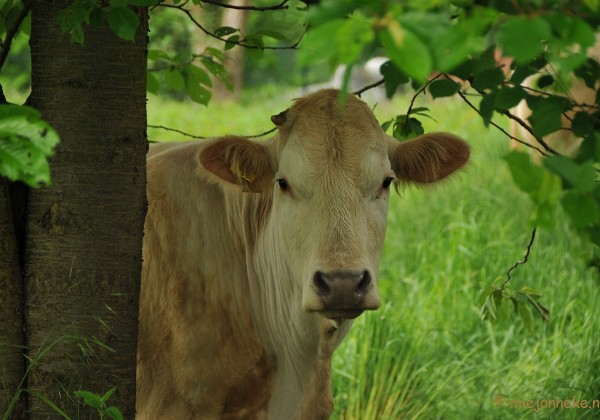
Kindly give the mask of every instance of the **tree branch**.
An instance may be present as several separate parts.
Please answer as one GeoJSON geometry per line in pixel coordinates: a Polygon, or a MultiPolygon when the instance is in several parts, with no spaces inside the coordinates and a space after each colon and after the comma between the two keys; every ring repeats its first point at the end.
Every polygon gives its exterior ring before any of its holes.
{"type": "MultiPolygon", "coordinates": [[[[555,155],[561,155],[557,151],[552,148],[540,137],[534,133],[532,129],[525,121],[506,110],[501,112],[502,114],[515,121],[524,129],[533,136],[538,143],[548,152],[555,155]]],[[[542,153],[546,156],[548,156],[547,153],[542,153]]],[[[522,142],[525,144],[529,144],[530,143],[522,142]]]]}
{"type": "MultiPolygon", "coordinates": [[[[531,148],[538,152],[542,155],[547,157],[549,155],[545,151],[510,134],[503,128],[497,124],[493,121],[490,121],[490,124],[500,130],[504,134],[511,139],[521,144],[531,148]]],[[[466,96],[462,91],[458,90],[458,94],[463,100],[469,106],[476,112],[481,116],[481,114],[478,108],[468,100],[466,96]]]]}
{"type": "Polygon", "coordinates": [[[188,16],[188,17],[197,28],[207,35],[222,42],[237,45],[241,47],[250,49],[273,50],[279,50],[296,49],[306,33],[306,29],[294,44],[287,46],[259,46],[245,43],[243,39],[238,41],[232,41],[218,36],[204,27],[203,25],[194,18],[190,10],[178,5],[167,4],[161,3],[159,6],[179,10],[188,16]]]}
{"type": "MultiPolygon", "coordinates": [[[[178,129],[168,127],[160,125],[153,125],[149,124],[146,126],[150,128],[161,129],[167,131],[174,132],[178,133],[193,139],[207,139],[217,137],[215,136],[201,136],[192,134],[182,131],[178,129]]],[[[252,138],[257,138],[262,137],[275,131],[276,127],[268,130],[264,132],[258,134],[248,135],[241,135],[241,137],[252,138]]]]}
{"type": "Polygon", "coordinates": [[[352,93],[360,98],[362,93],[363,93],[368,90],[379,86],[383,84],[385,81],[385,79],[382,79],[378,81],[368,85],[356,91],[352,92],[352,93]]]}
{"type": "Polygon", "coordinates": [[[505,286],[511,281],[511,272],[519,266],[524,264],[527,262],[530,255],[533,244],[535,240],[537,228],[534,228],[531,233],[530,241],[527,246],[525,256],[520,260],[516,262],[510,267],[506,273],[507,279],[501,284],[500,290],[503,290],[505,286]]]}
{"type": "Polygon", "coordinates": [[[290,8],[286,4],[290,0],[284,0],[280,3],[276,5],[270,6],[261,7],[255,6],[242,6],[232,5],[214,0],[200,0],[202,3],[209,4],[221,7],[239,10],[261,11],[284,10],[290,8]]]}
{"type": "Polygon", "coordinates": [[[29,1],[25,0],[23,3],[23,8],[18,15],[15,21],[13,26],[7,28],[6,33],[5,39],[0,42],[1,47],[0,54],[0,68],[1,70],[8,56],[12,42],[18,31],[21,24],[28,14],[30,10],[31,6],[29,1]]]}

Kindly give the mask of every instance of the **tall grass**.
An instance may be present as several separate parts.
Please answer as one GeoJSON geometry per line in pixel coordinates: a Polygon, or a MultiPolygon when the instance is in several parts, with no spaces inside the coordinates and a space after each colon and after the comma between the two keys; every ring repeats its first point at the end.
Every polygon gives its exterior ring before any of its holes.
{"type": "MultiPolygon", "coordinates": [[[[592,256],[592,249],[572,231],[558,210],[556,230],[539,232],[528,262],[513,272],[511,286],[518,288],[528,285],[543,293],[542,301],[551,311],[548,322],[537,321],[533,332],[528,332],[517,318],[495,324],[479,320],[480,296],[490,283],[501,281],[511,264],[522,258],[531,230],[528,220],[531,208],[527,197],[516,189],[501,158],[508,149],[506,138],[492,128],[486,129],[472,110],[453,99],[430,105],[425,98],[421,105],[431,106],[433,120],[424,121],[427,131],[450,131],[467,139],[472,147],[472,160],[467,170],[437,187],[419,189],[407,187],[391,199],[387,236],[382,259],[379,283],[384,304],[381,310],[361,315],[333,358],[334,418],[344,419],[453,418],[600,418],[600,408],[542,408],[537,411],[511,406],[511,400],[547,404],[552,400],[600,400],[600,285],[597,272],[585,264],[592,256]]],[[[149,123],[175,125],[181,129],[208,135],[230,133],[251,134],[270,128],[268,117],[290,105],[280,97],[275,100],[258,98],[239,104],[212,104],[207,108],[149,100],[149,123]]],[[[407,110],[409,97],[390,104],[382,104],[375,109],[380,121],[407,110]]],[[[158,140],[166,135],[153,129],[149,137],[158,140]]]]}

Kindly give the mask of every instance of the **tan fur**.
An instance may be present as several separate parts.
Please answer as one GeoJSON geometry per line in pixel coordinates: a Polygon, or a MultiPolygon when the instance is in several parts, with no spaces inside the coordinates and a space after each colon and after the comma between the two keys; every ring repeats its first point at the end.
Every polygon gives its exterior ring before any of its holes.
{"type": "Polygon", "coordinates": [[[212,140],[151,147],[148,160],[148,212],[145,225],[143,279],[140,304],[137,411],[139,419],[327,419],[332,412],[331,377],[331,357],[353,322],[344,318],[329,320],[320,314],[325,308],[313,281],[315,272],[366,271],[373,277],[360,308],[375,309],[380,303],[377,288],[378,264],[384,237],[389,190],[381,187],[383,180],[393,175],[414,182],[434,182],[462,166],[468,158],[468,148],[459,138],[439,133],[402,144],[384,135],[368,107],[351,95],[340,108],[337,90],[324,90],[299,100],[284,114],[277,116],[278,135],[264,143],[231,136],[212,140]],[[275,178],[286,179],[290,188],[281,191],[275,178]]]}

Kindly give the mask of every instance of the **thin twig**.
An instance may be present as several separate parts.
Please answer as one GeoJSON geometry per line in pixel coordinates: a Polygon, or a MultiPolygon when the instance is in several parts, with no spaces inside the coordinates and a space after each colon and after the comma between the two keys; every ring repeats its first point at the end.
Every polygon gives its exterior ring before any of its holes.
{"type": "Polygon", "coordinates": [[[368,85],[352,93],[355,95],[359,97],[360,98],[362,93],[363,93],[368,90],[379,86],[383,84],[385,81],[385,79],[382,79],[378,81],[368,85]]]}
{"type": "MultiPolygon", "coordinates": [[[[520,118],[510,112],[510,111],[506,110],[501,112],[502,114],[515,121],[524,129],[535,138],[536,141],[548,152],[554,155],[561,155],[557,151],[550,147],[542,138],[535,134],[530,126],[524,121],[520,118]]],[[[549,156],[545,153],[542,153],[546,156],[549,156]]]]}
{"type": "MultiPolygon", "coordinates": [[[[490,124],[495,127],[508,137],[513,140],[517,142],[533,149],[540,153],[542,155],[547,157],[549,155],[545,151],[510,134],[503,128],[493,121],[490,121],[490,124]]],[[[458,94],[463,100],[469,106],[476,112],[481,116],[479,109],[475,105],[470,102],[466,96],[462,91],[458,90],[458,94]]]]}
{"type": "Polygon", "coordinates": [[[284,10],[290,8],[286,4],[290,0],[285,0],[278,4],[273,6],[260,7],[256,6],[242,6],[232,5],[213,0],[200,0],[202,3],[209,4],[225,8],[240,10],[260,11],[284,10]]]}
{"type": "Polygon", "coordinates": [[[281,50],[296,49],[302,40],[306,32],[306,28],[297,41],[288,46],[261,46],[249,44],[243,40],[233,41],[218,36],[204,27],[203,25],[194,18],[190,10],[180,6],[181,5],[176,5],[161,3],[159,6],[179,10],[188,16],[192,23],[205,34],[222,42],[237,45],[244,48],[266,50],[281,50]]]}
{"type": "MultiPolygon", "coordinates": [[[[557,151],[550,147],[541,137],[534,133],[531,127],[524,121],[507,110],[503,111],[497,111],[506,116],[510,119],[515,121],[535,139],[545,150],[545,151],[554,155],[560,155],[557,151]]],[[[531,144],[515,138],[502,130],[505,133],[512,139],[520,143],[528,146],[540,151],[540,149],[533,146],[531,144]]],[[[485,96],[485,93],[477,89],[473,89],[482,96],[485,96]]],[[[446,78],[451,80],[450,75],[444,74],[446,78]]],[[[548,156],[548,154],[543,151],[541,155],[548,156]]],[[[460,96],[464,99],[463,95],[460,96]]],[[[498,127],[495,123],[494,126],[498,127]]],[[[461,93],[459,90],[459,95],[461,93]]]]}
{"type": "Polygon", "coordinates": [[[534,228],[531,233],[530,241],[527,246],[525,255],[522,260],[517,261],[510,267],[506,273],[507,279],[501,284],[500,290],[503,290],[506,284],[511,281],[511,272],[515,269],[520,265],[527,263],[533,245],[535,240],[537,228],[534,228]]]}
{"type": "MultiPolygon", "coordinates": [[[[149,124],[146,126],[150,128],[161,129],[167,131],[175,132],[194,139],[207,139],[216,137],[218,136],[201,136],[192,134],[173,128],[160,125],[153,125],[149,124]]],[[[264,132],[257,134],[247,135],[243,135],[239,137],[253,138],[257,138],[262,137],[275,131],[277,127],[274,127],[264,132]]]]}
{"type": "MultiPolygon", "coordinates": [[[[440,73],[430,79],[416,92],[412,98],[407,111],[406,115],[409,116],[411,112],[417,97],[422,93],[425,92],[426,88],[434,81],[443,75],[440,73]]],[[[406,123],[408,124],[408,119],[407,117],[406,123]]]]}

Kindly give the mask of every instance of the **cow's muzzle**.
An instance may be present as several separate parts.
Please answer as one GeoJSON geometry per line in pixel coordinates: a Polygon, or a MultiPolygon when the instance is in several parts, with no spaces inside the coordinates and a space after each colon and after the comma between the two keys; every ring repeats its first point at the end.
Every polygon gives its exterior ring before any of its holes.
{"type": "Polygon", "coordinates": [[[326,272],[318,271],[313,275],[313,286],[322,304],[322,308],[319,311],[324,317],[332,319],[350,319],[355,318],[361,314],[364,310],[370,310],[377,309],[380,305],[380,301],[375,284],[369,271],[349,271],[343,270],[339,271],[326,272]]]}

